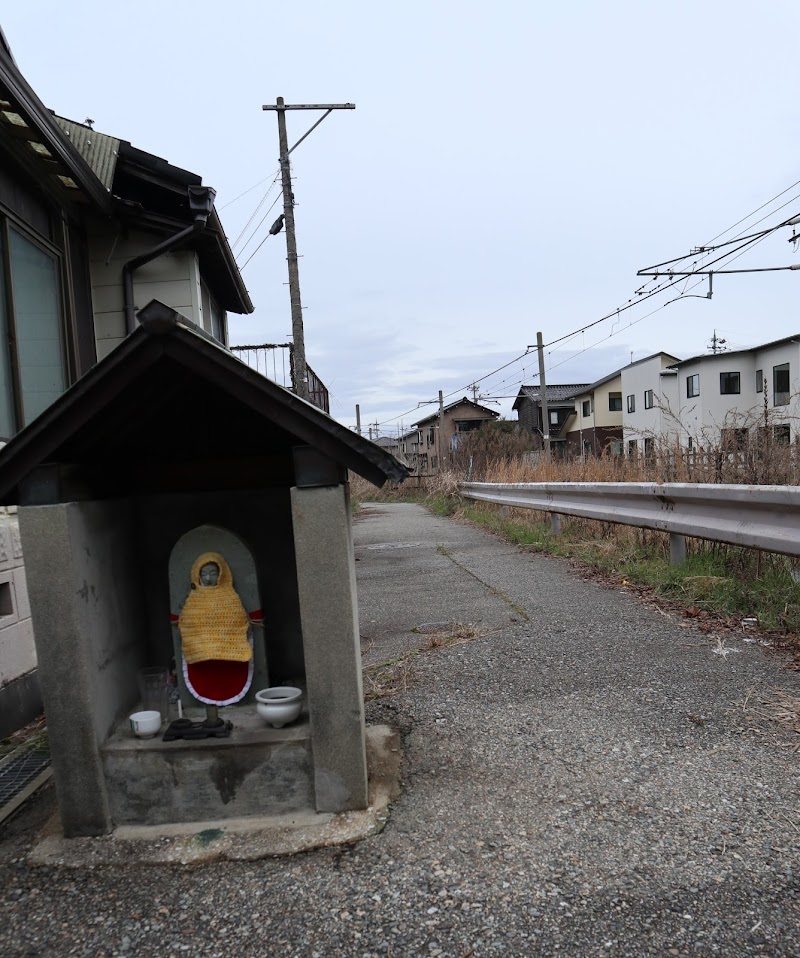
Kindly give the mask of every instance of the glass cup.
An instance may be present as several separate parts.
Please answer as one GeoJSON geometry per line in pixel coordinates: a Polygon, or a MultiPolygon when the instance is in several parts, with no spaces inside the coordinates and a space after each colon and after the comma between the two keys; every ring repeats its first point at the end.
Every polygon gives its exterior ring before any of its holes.
{"type": "Polygon", "coordinates": [[[162,722],[168,717],[169,672],[166,668],[156,667],[149,667],[140,670],[138,674],[139,688],[143,711],[156,711],[160,713],[162,722]]]}

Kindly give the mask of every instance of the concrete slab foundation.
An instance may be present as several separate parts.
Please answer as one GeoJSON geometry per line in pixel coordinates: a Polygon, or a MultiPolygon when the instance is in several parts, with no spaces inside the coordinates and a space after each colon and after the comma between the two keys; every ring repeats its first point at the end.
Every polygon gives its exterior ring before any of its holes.
{"type": "Polygon", "coordinates": [[[314,813],[308,810],[292,814],[163,825],[118,827],[110,836],[65,839],[57,814],[53,817],[38,838],[28,858],[29,864],[80,868],[93,867],[127,867],[133,864],[167,864],[192,865],[222,860],[250,860],[295,854],[317,848],[350,843],[379,833],[387,821],[391,803],[398,797],[402,754],[399,733],[385,726],[371,726],[366,729],[366,746],[369,775],[369,804],[365,810],[334,813],[314,813]]]}

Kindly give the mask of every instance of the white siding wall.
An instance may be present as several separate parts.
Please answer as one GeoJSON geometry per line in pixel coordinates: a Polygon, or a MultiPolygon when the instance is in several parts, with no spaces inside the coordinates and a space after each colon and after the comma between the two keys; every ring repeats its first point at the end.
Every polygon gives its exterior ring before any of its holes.
{"type": "MultiPolygon", "coordinates": [[[[153,234],[141,232],[118,238],[116,242],[114,232],[92,233],[89,242],[90,269],[98,360],[102,358],[124,339],[126,334],[123,307],[122,268],[126,261],[153,248],[161,240],[153,234]]],[[[164,254],[134,272],[134,303],[137,310],[153,299],[160,300],[202,327],[204,323],[199,268],[196,254],[190,250],[164,254]]]]}
{"type": "Polygon", "coordinates": [[[32,671],[37,663],[33,635],[31,615],[16,513],[16,507],[0,508],[0,588],[4,593],[4,607],[0,616],[0,687],[32,671]]]}
{"type": "Polygon", "coordinates": [[[673,358],[662,354],[624,368],[621,375],[623,399],[623,437],[627,448],[627,442],[634,439],[641,443],[645,437],[663,437],[664,442],[673,442],[681,431],[677,421],[679,407],[677,374],[666,370],[669,363],[675,362],[673,358]],[[654,402],[652,409],[645,409],[645,393],[652,389],[654,402]],[[633,413],[627,413],[628,395],[635,396],[635,409],[633,413]]]}
{"type": "Polygon", "coordinates": [[[719,441],[721,429],[727,427],[753,427],[763,420],[764,394],[756,392],[755,372],[761,368],[767,381],[767,394],[770,422],[790,421],[793,439],[798,435],[796,421],[800,411],[800,345],[790,343],[772,348],[745,353],[720,354],[705,356],[681,368],[679,372],[679,403],[686,430],[698,445],[715,444],[719,441]],[[789,363],[791,400],[789,405],[774,408],[773,385],[773,366],[789,363]],[[724,372],[740,372],[740,395],[720,394],[720,374],[724,372]],[[696,398],[687,398],[687,378],[695,373],[700,375],[700,395],[696,398]]]}

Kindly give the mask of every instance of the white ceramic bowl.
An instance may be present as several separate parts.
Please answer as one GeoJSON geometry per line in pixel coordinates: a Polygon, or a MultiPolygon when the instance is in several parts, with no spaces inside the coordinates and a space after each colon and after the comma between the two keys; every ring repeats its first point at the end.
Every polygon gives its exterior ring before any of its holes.
{"type": "Polygon", "coordinates": [[[131,730],[137,737],[144,738],[153,737],[159,732],[161,725],[161,712],[153,710],[147,710],[134,713],[129,716],[131,730]]]}
{"type": "Polygon", "coordinates": [[[262,690],[256,693],[257,710],[259,715],[270,725],[275,728],[280,728],[296,719],[299,715],[302,708],[302,690],[298,688],[285,686],[278,686],[262,690]]]}

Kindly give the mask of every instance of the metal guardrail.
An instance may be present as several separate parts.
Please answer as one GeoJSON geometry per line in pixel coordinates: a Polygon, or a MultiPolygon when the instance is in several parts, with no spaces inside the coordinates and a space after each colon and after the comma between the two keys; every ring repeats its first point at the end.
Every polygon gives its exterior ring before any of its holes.
{"type": "Polygon", "coordinates": [[[459,484],[464,497],[511,507],[551,512],[556,532],[560,515],[570,515],[652,529],[671,533],[672,562],[682,561],[685,556],[684,535],[800,557],[800,487],[689,483],[528,483],[506,484],[469,482],[459,484]]]}

